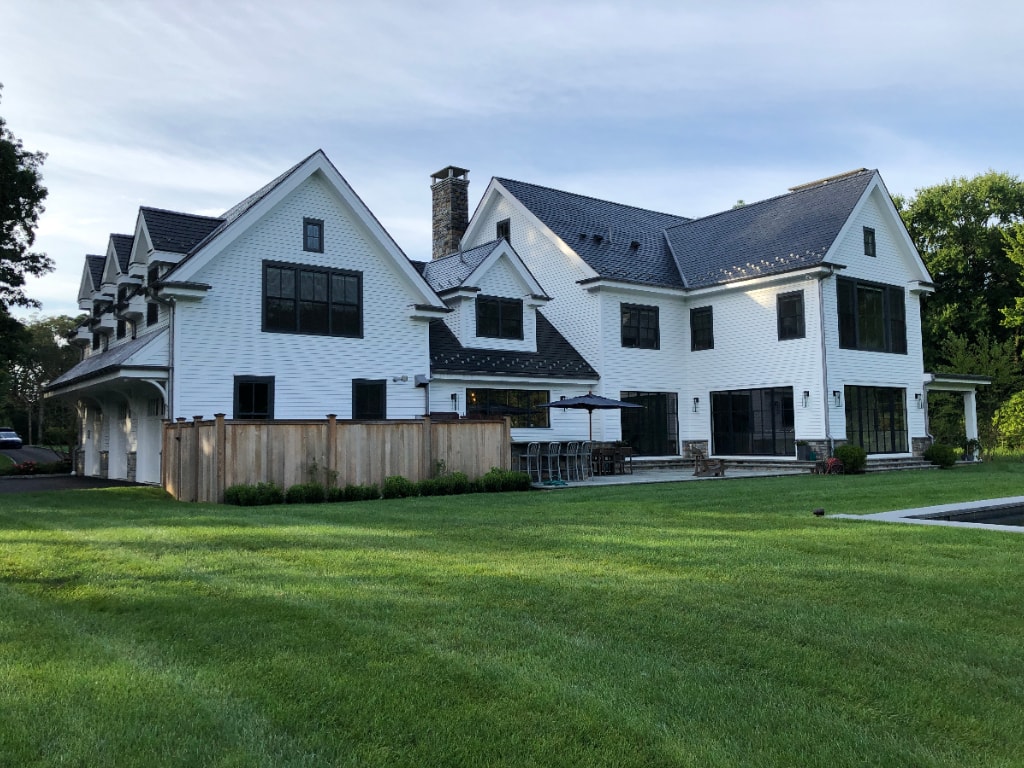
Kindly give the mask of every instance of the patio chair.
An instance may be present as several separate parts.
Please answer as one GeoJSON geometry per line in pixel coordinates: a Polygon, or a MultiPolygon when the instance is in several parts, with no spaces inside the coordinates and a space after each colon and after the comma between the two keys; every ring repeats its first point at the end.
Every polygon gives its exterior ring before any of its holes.
{"type": "Polygon", "coordinates": [[[579,466],[579,451],[580,443],[577,441],[571,441],[564,444],[564,449],[561,455],[565,461],[565,474],[564,479],[570,481],[580,479],[579,466]]]}
{"type": "Polygon", "coordinates": [[[593,476],[593,441],[586,441],[581,443],[579,456],[580,464],[581,478],[586,479],[593,476]]]}
{"type": "Polygon", "coordinates": [[[547,451],[543,454],[542,459],[546,465],[549,481],[556,480],[561,480],[560,460],[561,446],[559,442],[553,441],[548,443],[547,451]]]}
{"type": "Polygon", "coordinates": [[[541,482],[541,446],[539,442],[530,442],[527,446],[526,451],[518,456],[519,462],[518,466],[519,470],[527,473],[534,482],[541,482]]]}
{"type": "Polygon", "coordinates": [[[702,451],[698,449],[693,449],[695,471],[694,469],[694,476],[703,477],[707,476],[724,477],[725,473],[725,463],[721,460],[709,460],[702,451]]]}

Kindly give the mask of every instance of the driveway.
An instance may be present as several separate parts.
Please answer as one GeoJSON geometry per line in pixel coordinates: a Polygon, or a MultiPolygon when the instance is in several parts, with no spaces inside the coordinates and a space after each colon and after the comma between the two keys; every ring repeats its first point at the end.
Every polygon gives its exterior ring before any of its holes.
{"type": "MultiPolygon", "coordinates": [[[[82,477],[67,474],[42,476],[22,475],[0,476],[0,494],[15,493],[112,487],[138,485],[131,482],[90,477],[82,477]]],[[[14,462],[34,461],[38,463],[47,463],[59,460],[59,456],[50,449],[33,446],[26,446],[20,449],[1,449],[0,453],[11,458],[14,462]]]]}
{"type": "Polygon", "coordinates": [[[0,449],[0,454],[7,456],[12,459],[15,463],[22,463],[26,461],[33,461],[39,463],[47,463],[60,460],[60,456],[50,449],[36,446],[25,446],[20,449],[0,449]]]}

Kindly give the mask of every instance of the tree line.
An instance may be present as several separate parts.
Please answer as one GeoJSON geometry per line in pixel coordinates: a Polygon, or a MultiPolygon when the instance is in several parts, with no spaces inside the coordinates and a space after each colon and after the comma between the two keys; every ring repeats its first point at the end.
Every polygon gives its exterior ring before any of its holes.
{"type": "MultiPolygon", "coordinates": [[[[912,197],[894,196],[895,204],[935,283],[935,293],[926,296],[921,307],[925,370],[942,373],[967,373],[992,377],[992,386],[979,388],[977,402],[982,445],[1024,450],[1024,375],[1021,364],[1024,305],[1024,183],[1010,174],[991,171],[969,178],[958,178],[918,190],[912,197]]],[[[74,413],[70,406],[43,400],[43,385],[74,365],[80,357],[68,341],[83,318],[64,316],[18,321],[9,311],[15,307],[39,309],[39,303],[24,292],[26,278],[52,272],[53,262],[47,255],[34,251],[35,233],[47,194],[40,171],[47,155],[26,150],[0,116],[0,423],[18,427],[28,442],[67,443],[74,437],[74,413]]],[[[963,408],[960,395],[933,392],[929,399],[930,428],[937,441],[954,444],[964,440],[963,408]]]]}

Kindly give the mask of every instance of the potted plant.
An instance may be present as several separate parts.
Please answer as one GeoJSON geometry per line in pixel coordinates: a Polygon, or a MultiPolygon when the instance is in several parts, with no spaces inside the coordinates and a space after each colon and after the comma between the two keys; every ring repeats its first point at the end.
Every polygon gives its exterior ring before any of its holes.
{"type": "Polygon", "coordinates": [[[808,442],[803,440],[798,440],[796,443],[798,460],[805,461],[810,460],[810,446],[808,442]]]}

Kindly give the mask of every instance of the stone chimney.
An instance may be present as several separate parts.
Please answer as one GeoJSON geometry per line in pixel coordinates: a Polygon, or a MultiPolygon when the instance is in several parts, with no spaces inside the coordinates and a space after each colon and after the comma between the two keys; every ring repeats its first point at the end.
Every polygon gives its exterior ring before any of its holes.
{"type": "Polygon", "coordinates": [[[462,237],[467,229],[469,221],[468,198],[469,170],[451,166],[432,174],[432,258],[437,259],[457,251],[462,237]]]}

